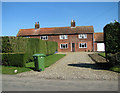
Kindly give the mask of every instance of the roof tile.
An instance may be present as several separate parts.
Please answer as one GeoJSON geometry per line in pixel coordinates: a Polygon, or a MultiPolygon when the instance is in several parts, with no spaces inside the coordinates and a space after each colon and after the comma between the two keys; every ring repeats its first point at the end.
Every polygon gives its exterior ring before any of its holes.
{"type": "Polygon", "coordinates": [[[44,35],[59,34],[69,34],[84,33],[93,33],[94,31],[93,26],[76,26],[75,28],[67,27],[57,27],[47,28],[33,29],[20,29],[17,35],[18,36],[23,36],[38,35],[44,35]]]}

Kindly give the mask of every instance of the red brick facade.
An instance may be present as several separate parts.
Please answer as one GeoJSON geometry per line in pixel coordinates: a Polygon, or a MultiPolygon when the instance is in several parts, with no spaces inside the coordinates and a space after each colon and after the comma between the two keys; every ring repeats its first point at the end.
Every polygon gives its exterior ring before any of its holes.
{"type": "MultiPolygon", "coordinates": [[[[93,34],[92,33],[88,33],[87,36],[88,37],[84,39],[80,39],[78,36],[79,34],[68,35],[68,39],[60,39],[60,35],[49,35],[48,37],[48,41],[53,41],[58,42],[58,52],[69,52],[73,51],[72,48],[73,50],[72,45],[73,42],[75,44],[74,51],[74,52],[89,51],[93,51],[93,34]],[[86,43],[87,44],[87,48],[79,48],[79,43],[86,43]],[[60,44],[68,44],[68,48],[64,49],[62,49],[60,48],[60,44]]],[[[40,38],[40,36],[30,36],[30,38],[40,38]]]]}
{"type": "Polygon", "coordinates": [[[97,49],[97,44],[95,43],[94,45],[94,31],[93,26],[75,26],[75,22],[73,19],[71,22],[71,26],[69,27],[60,27],[44,28],[40,28],[39,23],[37,23],[35,24],[35,28],[29,29],[20,29],[17,35],[19,37],[24,37],[37,38],[42,39],[39,37],[44,36],[48,36],[47,40],[50,41],[54,41],[58,43],[58,52],[69,52],[73,51],[76,52],[87,51],[85,52],[89,51],[93,51],[97,49]],[[79,38],[79,34],[82,34],[87,35],[87,38],[79,38]],[[60,39],[60,35],[67,35],[67,39],[60,39]]]}

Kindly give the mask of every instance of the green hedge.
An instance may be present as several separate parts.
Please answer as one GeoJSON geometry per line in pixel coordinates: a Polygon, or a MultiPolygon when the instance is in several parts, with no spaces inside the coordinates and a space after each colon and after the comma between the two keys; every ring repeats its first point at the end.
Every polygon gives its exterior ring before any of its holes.
{"type": "Polygon", "coordinates": [[[104,28],[104,36],[105,48],[106,60],[112,64],[113,65],[117,65],[118,64],[119,65],[120,64],[120,60],[117,59],[120,59],[119,53],[120,55],[119,51],[120,53],[120,40],[119,42],[120,38],[120,23],[119,23],[115,21],[114,23],[107,24],[104,28]]]}
{"type": "Polygon", "coordinates": [[[114,54],[110,53],[107,54],[108,59],[110,63],[110,64],[114,66],[115,65],[120,65],[120,52],[118,52],[114,54]]]}
{"type": "Polygon", "coordinates": [[[2,52],[5,53],[25,53],[27,58],[27,62],[32,61],[30,60],[34,60],[33,59],[32,55],[38,53],[42,53],[47,55],[55,53],[57,49],[57,44],[56,42],[46,41],[41,40],[36,38],[32,38],[18,37],[2,37],[2,52]]]}
{"type": "Polygon", "coordinates": [[[26,61],[26,55],[25,54],[21,54],[9,53],[4,53],[0,54],[1,56],[2,54],[2,65],[9,66],[23,67],[25,67],[26,61]]]}
{"type": "Polygon", "coordinates": [[[120,52],[120,40],[119,42],[120,38],[120,23],[116,22],[115,23],[111,23],[106,25],[104,28],[104,34],[105,48],[106,53],[113,53],[120,52]]]}
{"type": "Polygon", "coordinates": [[[47,42],[46,41],[47,49],[47,55],[50,54],[54,54],[55,52],[56,50],[57,52],[57,43],[55,43],[51,41],[47,42]]]}

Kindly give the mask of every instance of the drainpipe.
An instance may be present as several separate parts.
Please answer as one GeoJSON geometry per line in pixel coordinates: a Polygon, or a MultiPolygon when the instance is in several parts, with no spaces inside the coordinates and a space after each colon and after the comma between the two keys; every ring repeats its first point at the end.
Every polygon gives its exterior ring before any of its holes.
{"type": "Polygon", "coordinates": [[[94,51],[94,31],[93,33],[93,53],[94,51]]]}

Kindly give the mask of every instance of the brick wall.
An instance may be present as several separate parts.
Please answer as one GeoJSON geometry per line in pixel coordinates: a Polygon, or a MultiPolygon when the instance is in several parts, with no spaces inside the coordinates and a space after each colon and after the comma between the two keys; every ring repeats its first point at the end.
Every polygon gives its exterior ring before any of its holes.
{"type": "MultiPolygon", "coordinates": [[[[85,39],[80,39],[78,38],[78,34],[74,34],[76,35],[68,35],[68,39],[61,39],[60,40],[59,35],[56,35],[52,36],[54,35],[48,36],[48,40],[51,41],[59,42],[58,43],[58,52],[68,52],[72,51],[71,46],[72,48],[72,43],[75,43],[75,50],[76,52],[87,51],[92,51],[93,49],[93,34],[87,34],[87,38],[85,39]],[[68,44],[68,48],[66,49],[60,49],[60,44],[66,44],[67,43],[68,44]],[[79,48],[79,43],[87,43],[87,48],[79,48]]],[[[40,38],[40,36],[31,36],[31,38],[40,38]]]]}

